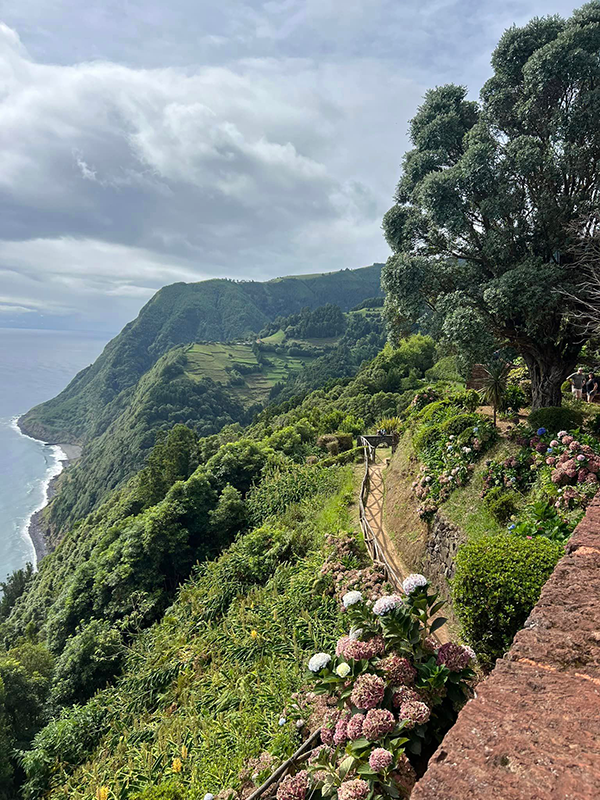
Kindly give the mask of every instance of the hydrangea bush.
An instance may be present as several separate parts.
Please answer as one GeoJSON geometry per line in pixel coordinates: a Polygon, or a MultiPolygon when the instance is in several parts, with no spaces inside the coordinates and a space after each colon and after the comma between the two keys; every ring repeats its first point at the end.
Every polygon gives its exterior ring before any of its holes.
{"type": "Polygon", "coordinates": [[[489,461],[484,478],[483,497],[500,488],[526,493],[535,488],[531,501],[517,519],[513,519],[508,526],[509,532],[531,538],[539,534],[558,542],[566,541],[585,508],[595,495],[599,487],[600,461],[600,442],[593,436],[562,430],[554,433],[542,427],[534,431],[519,425],[511,432],[511,437],[521,448],[519,452],[501,461],[489,461]]]}
{"type": "Polygon", "coordinates": [[[475,462],[497,440],[497,431],[489,420],[482,418],[474,425],[469,425],[458,434],[452,433],[426,441],[426,446],[420,450],[419,454],[423,463],[417,479],[412,485],[413,492],[422,502],[418,510],[421,517],[428,518],[436,512],[440,504],[447,500],[454,489],[467,484],[475,467],[475,462]]]}
{"type": "Polygon", "coordinates": [[[295,709],[289,716],[306,716],[308,705],[319,710],[321,744],[312,751],[305,769],[284,779],[277,792],[277,800],[303,800],[307,797],[358,800],[408,797],[416,778],[411,762],[433,751],[456,717],[471,691],[475,654],[471,649],[451,642],[439,645],[432,635],[446,620],[436,616],[444,604],[430,589],[424,575],[411,575],[404,582],[402,594],[383,595],[373,603],[356,590],[347,592],[342,600],[349,626],[348,634],[339,639],[334,653],[316,653],[308,663],[309,674],[314,684],[313,692],[295,700],[295,709]]]}

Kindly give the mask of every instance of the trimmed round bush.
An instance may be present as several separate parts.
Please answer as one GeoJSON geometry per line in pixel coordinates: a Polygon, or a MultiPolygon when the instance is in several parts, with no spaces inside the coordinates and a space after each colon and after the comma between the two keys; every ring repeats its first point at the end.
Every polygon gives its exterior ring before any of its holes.
{"type": "Polygon", "coordinates": [[[522,628],[530,612],[539,598],[542,587],[550,575],[563,552],[563,547],[540,536],[531,540],[507,534],[483,536],[462,546],[457,554],[455,575],[452,585],[455,610],[461,622],[466,636],[477,652],[483,666],[488,668],[508,650],[516,633],[522,628]]]}
{"type": "Polygon", "coordinates": [[[425,422],[439,422],[447,417],[450,409],[451,403],[450,399],[444,399],[430,403],[419,412],[417,416],[420,421],[425,422]]]}
{"type": "Polygon", "coordinates": [[[485,501],[494,517],[502,524],[505,524],[513,514],[517,511],[518,505],[518,496],[513,492],[505,491],[500,487],[495,487],[486,494],[485,501]]]}
{"type": "Polygon", "coordinates": [[[530,414],[528,420],[529,425],[535,429],[543,427],[553,434],[561,430],[569,430],[580,427],[583,422],[583,414],[579,411],[574,409],[559,407],[544,407],[538,409],[530,414]]]}

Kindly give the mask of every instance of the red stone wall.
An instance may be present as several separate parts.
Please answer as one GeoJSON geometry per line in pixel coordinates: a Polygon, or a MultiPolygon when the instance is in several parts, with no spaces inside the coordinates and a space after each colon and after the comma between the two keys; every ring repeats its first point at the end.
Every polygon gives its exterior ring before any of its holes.
{"type": "Polygon", "coordinates": [[[600,800],[600,502],[597,498],[575,531],[564,556],[546,585],[523,630],[518,633],[508,654],[477,688],[476,697],[467,704],[431,760],[427,771],[412,793],[411,800],[600,800]]]}

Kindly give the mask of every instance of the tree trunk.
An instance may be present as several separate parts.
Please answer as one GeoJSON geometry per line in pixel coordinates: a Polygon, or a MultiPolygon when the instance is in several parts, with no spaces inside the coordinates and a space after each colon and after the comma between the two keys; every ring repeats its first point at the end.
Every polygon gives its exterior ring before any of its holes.
{"type": "Polygon", "coordinates": [[[522,353],[528,368],[532,385],[532,410],[544,407],[560,406],[562,402],[561,386],[564,381],[573,371],[576,364],[575,360],[567,360],[548,354],[544,356],[522,353]]]}

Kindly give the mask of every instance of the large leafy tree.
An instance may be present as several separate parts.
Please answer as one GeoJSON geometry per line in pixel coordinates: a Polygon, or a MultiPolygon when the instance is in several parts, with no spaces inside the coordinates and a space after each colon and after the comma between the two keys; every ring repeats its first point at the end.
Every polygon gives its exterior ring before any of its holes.
{"type": "Polygon", "coordinates": [[[600,171],[600,1],[584,5],[566,21],[556,16],[533,19],[527,26],[506,31],[492,56],[493,75],[483,88],[479,105],[466,99],[466,88],[450,85],[429,90],[409,129],[414,148],[406,153],[394,205],[384,217],[384,233],[394,253],[383,273],[387,314],[393,331],[403,332],[418,320],[432,332],[453,343],[464,361],[485,360],[493,350],[506,345],[523,355],[532,377],[533,407],[561,405],[561,384],[574,367],[584,340],[573,318],[572,296],[581,296],[580,270],[573,268],[576,224],[597,211],[600,171]]]}

